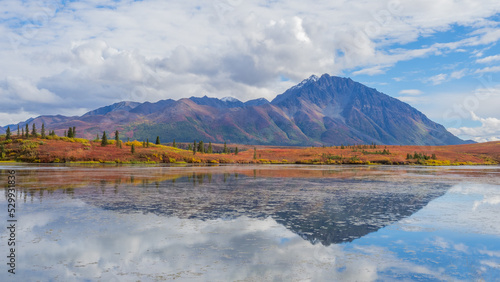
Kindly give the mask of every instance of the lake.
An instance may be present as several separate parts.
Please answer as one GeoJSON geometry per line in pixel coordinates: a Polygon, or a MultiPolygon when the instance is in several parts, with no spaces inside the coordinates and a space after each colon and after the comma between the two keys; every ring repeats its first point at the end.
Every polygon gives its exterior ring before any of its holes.
{"type": "Polygon", "coordinates": [[[145,281],[170,280],[185,281],[389,281],[393,280],[494,281],[500,279],[500,166],[428,167],[404,166],[325,166],[271,165],[178,167],[156,166],[91,166],[2,164],[0,182],[5,196],[0,199],[0,219],[3,225],[0,242],[0,252],[2,259],[0,281],[145,281]],[[10,268],[5,262],[10,250],[8,240],[12,235],[9,226],[7,182],[9,169],[16,171],[15,250],[15,275],[8,272],[10,268]]]}

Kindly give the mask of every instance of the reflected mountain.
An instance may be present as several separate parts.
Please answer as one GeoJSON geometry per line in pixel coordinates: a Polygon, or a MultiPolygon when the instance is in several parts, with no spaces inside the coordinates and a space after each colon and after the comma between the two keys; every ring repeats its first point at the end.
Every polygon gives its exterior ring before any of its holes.
{"type": "Polygon", "coordinates": [[[441,196],[450,188],[451,184],[437,183],[425,180],[407,182],[393,178],[378,178],[369,175],[357,178],[344,178],[340,177],[324,178],[256,177],[257,172],[249,170],[243,173],[220,173],[196,172],[180,174],[171,179],[159,181],[143,179],[139,185],[133,183],[138,181],[122,182],[101,180],[98,184],[85,186],[78,189],[71,188],[62,190],[73,197],[106,210],[110,210],[122,213],[150,213],[163,216],[205,220],[231,219],[243,216],[254,218],[271,218],[313,244],[319,243],[327,245],[350,242],[411,215],[421,209],[434,199],[441,196]]]}

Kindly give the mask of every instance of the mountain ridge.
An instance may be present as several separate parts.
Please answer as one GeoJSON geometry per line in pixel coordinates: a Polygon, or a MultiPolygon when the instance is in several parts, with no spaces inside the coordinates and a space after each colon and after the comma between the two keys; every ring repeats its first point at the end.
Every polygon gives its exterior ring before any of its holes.
{"type": "MultiPolygon", "coordinates": [[[[46,127],[60,135],[69,127],[76,126],[79,137],[92,138],[105,131],[119,130],[123,136],[140,140],[151,139],[158,136],[164,141],[190,142],[197,140],[262,145],[330,145],[371,143],[393,145],[451,145],[468,143],[451,134],[443,126],[432,121],[410,105],[350,79],[324,74],[320,77],[313,75],[277,96],[270,102],[263,98],[243,102],[232,97],[222,99],[207,97],[193,97],[176,100],[169,99],[143,103],[124,101],[90,111],[80,117],[42,116],[18,124],[23,127],[27,122],[34,122],[39,129],[43,121],[46,127]]],[[[10,128],[17,127],[17,123],[10,128]]]]}

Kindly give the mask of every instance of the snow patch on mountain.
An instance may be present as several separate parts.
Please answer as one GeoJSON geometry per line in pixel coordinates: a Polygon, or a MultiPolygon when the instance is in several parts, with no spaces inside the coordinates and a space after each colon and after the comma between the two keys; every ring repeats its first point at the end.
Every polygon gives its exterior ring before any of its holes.
{"type": "Polygon", "coordinates": [[[307,84],[317,82],[319,79],[319,77],[315,75],[311,75],[309,78],[305,79],[301,82],[295,86],[290,89],[297,89],[301,88],[307,84]]]}
{"type": "Polygon", "coordinates": [[[233,97],[228,96],[228,97],[221,98],[220,100],[226,102],[240,102],[239,100],[233,97]]]}

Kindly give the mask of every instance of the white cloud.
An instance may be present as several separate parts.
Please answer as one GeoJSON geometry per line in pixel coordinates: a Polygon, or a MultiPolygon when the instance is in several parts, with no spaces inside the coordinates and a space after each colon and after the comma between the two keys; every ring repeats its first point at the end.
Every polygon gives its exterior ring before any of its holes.
{"type": "Polygon", "coordinates": [[[417,89],[407,89],[406,90],[402,90],[398,93],[400,94],[407,95],[421,95],[422,93],[422,91],[417,89]]]}
{"type": "Polygon", "coordinates": [[[478,59],[477,58],[476,63],[489,63],[497,61],[500,61],[500,55],[496,55],[492,56],[489,56],[484,58],[478,59]]]}
{"type": "Polygon", "coordinates": [[[438,85],[442,83],[448,79],[448,74],[441,73],[441,74],[436,75],[428,78],[426,81],[432,83],[434,85],[438,85]]]}
{"type": "Polygon", "coordinates": [[[44,88],[40,89],[34,85],[31,81],[21,77],[6,77],[6,88],[2,91],[7,93],[4,94],[7,95],[14,96],[18,99],[28,102],[36,102],[45,104],[52,103],[56,103],[60,100],[58,96],[44,88]]]}
{"type": "Polygon", "coordinates": [[[465,76],[467,71],[467,69],[463,69],[458,71],[454,71],[448,74],[449,73],[441,73],[428,78],[423,80],[423,81],[427,83],[431,83],[433,85],[438,85],[451,80],[454,79],[459,79],[465,76]]]}
{"type": "Polygon", "coordinates": [[[411,104],[414,103],[419,103],[425,101],[426,99],[422,97],[410,96],[400,96],[395,98],[399,99],[401,101],[406,102],[411,104]]]}
{"type": "MultiPolygon", "coordinates": [[[[233,96],[245,100],[264,96],[270,100],[288,87],[313,73],[341,75],[347,70],[358,69],[352,75],[366,74],[371,75],[382,74],[402,61],[460,51],[466,47],[495,43],[500,37],[500,30],[486,19],[500,11],[499,1],[483,1],[479,4],[472,1],[439,1],[430,5],[427,1],[395,2],[365,1],[348,1],[307,3],[299,1],[256,3],[248,1],[152,1],[108,1],[103,4],[112,8],[97,8],[103,2],[87,1],[41,4],[31,2],[7,1],[1,5],[4,13],[0,15],[0,32],[10,39],[0,42],[0,58],[6,67],[0,67],[0,81],[6,80],[8,76],[29,78],[33,85],[47,97],[52,93],[64,101],[67,107],[91,108],[122,99],[155,100],[203,95],[207,94],[216,97],[233,96]],[[454,25],[472,27],[474,31],[455,42],[440,42],[418,48],[404,46],[425,36],[452,29],[454,25]],[[289,78],[289,82],[279,81],[280,75],[289,78]]],[[[431,78],[430,82],[435,85],[465,76],[466,70],[448,74],[441,74],[431,78]]]]}
{"type": "Polygon", "coordinates": [[[474,112],[470,112],[472,120],[481,122],[481,126],[477,127],[468,127],[452,128],[448,128],[449,131],[455,135],[466,136],[473,139],[474,141],[479,142],[497,141],[500,140],[500,119],[494,118],[492,117],[488,118],[484,118],[478,117],[474,112]]]}
{"type": "Polygon", "coordinates": [[[353,75],[364,75],[362,74],[369,75],[373,75],[382,74],[386,72],[387,71],[383,69],[388,67],[386,66],[373,66],[375,67],[371,67],[352,72],[353,75]]]}
{"type": "MultiPolygon", "coordinates": [[[[30,117],[34,117],[38,115],[37,113],[33,112],[27,112],[23,109],[17,110],[17,108],[15,112],[0,112],[0,120],[4,121],[4,125],[11,124],[15,124],[19,122],[21,120],[26,120],[30,118],[30,117]]],[[[11,128],[12,131],[15,128],[11,128]]]]}
{"type": "Polygon", "coordinates": [[[496,72],[500,72],[500,66],[495,66],[493,67],[484,67],[486,68],[476,70],[475,73],[480,73],[478,74],[485,73],[496,72]]]}
{"type": "Polygon", "coordinates": [[[467,70],[465,69],[459,71],[455,71],[450,74],[450,78],[453,79],[459,79],[465,76],[467,70]]]}

